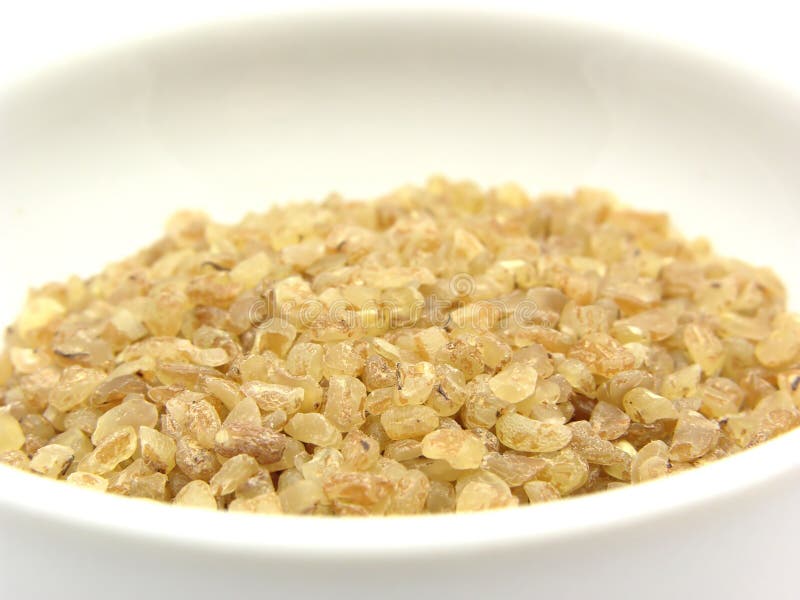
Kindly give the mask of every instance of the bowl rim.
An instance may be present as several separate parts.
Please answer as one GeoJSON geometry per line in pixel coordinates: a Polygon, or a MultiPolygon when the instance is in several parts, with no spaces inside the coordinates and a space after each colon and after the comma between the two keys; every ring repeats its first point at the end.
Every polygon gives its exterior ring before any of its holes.
{"type": "MultiPolygon", "coordinates": [[[[455,555],[486,550],[487,546],[532,547],[633,527],[645,521],[674,518],[727,498],[744,495],[781,478],[800,473],[800,430],[793,431],[749,450],[694,470],[620,489],[533,506],[482,513],[386,517],[367,519],[253,515],[183,509],[164,504],[88,491],[0,465],[0,509],[7,515],[22,515],[80,531],[210,552],[222,551],[277,560],[325,558],[369,560],[439,554],[443,551],[455,555]]],[[[754,82],[755,93],[774,104],[798,109],[796,90],[695,48],[659,38],[648,38],[627,28],[586,22],[573,17],[544,16],[504,5],[500,8],[467,11],[450,8],[424,9],[417,7],[342,10],[336,7],[288,10],[281,8],[226,21],[226,27],[251,26],[256,20],[293,22],[307,18],[333,26],[342,19],[367,18],[390,22],[394,19],[447,19],[449,27],[488,18],[525,27],[556,29],[568,36],[627,45],[664,58],[710,71],[735,83],[754,82]]],[[[151,37],[140,36],[37,71],[3,88],[3,96],[11,96],[76,69],[92,69],[97,59],[108,65],[128,49],[143,44],[155,49],[180,45],[189,40],[200,40],[214,28],[214,22],[201,22],[177,30],[158,33],[151,37]]]]}
{"type": "Polygon", "coordinates": [[[233,553],[244,559],[283,561],[395,560],[405,558],[471,555],[495,547],[507,550],[535,548],[581,540],[613,532],[617,536],[646,522],[673,521],[732,499],[739,498],[800,474],[800,431],[794,430],[758,446],[699,468],[614,490],[562,499],[554,502],[485,512],[363,518],[280,515],[258,515],[178,507],[164,503],[97,492],[0,465],[0,509],[5,514],[46,523],[48,527],[148,544],[154,543],[201,553],[233,553]]]}

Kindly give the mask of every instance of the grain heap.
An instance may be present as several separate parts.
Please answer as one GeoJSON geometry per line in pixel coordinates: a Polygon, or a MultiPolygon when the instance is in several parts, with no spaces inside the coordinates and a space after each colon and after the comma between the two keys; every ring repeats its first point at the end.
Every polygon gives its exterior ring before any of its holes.
{"type": "Polygon", "coordinates": [[[540,502],[637,483],[703,465],[769,439],[800,424],[800,319],[786,312],[784,287],[770,271],[714,255],[705,241],[687,242],[671,229],[667,216],[621,209],[609,194],[593,190],[532,200],[514,184],[490,190],[433,177],[423,188],[404,188],[373,202],[326,201],[273,209],[228,227],[191,211],[173,217],[162,240],[85,282],[77,277],[32,291],[0,354],[0,462],[88,488],[190,506],[253,512],[328,515],[371,515],[483,510],[540,502]]]}

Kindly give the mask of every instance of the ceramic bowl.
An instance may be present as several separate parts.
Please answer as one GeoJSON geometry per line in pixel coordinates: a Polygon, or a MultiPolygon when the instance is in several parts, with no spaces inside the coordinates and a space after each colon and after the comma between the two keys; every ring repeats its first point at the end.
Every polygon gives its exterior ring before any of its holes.
{"type": "MultiPolygon", "coordinates": [[[[181,207],[200,207],[226,221],[277,202],[321,197],[334,189],[350,197],[369,197],[436,172],[489,184],[516,180],[531,190],[570,190],[581,183],[610,188],[630,205],[668,211],[687,235],[707,234],[719,251],[776,268],[797,299],[800,102],[788,92],[728,65],[630,33],[508,12],[357,11],[280,14],[209,25],[133,42],[42,71],[4,91],[0,100],[0,250],[3,257],[0,317],[10,323],[28,287],[75,273],[87,276],[157,237],[168,214],[181,207]]],[[[359,520],[215,514],[93,493],[5,468],[0,469],[0,588],[6,598],[319,598],[605,598],[794,597],[788,581],[796,565],[796,542],[800,537],[800,431],[701,469],[625,489],[538,506],[481,514],[359,520]]]]}

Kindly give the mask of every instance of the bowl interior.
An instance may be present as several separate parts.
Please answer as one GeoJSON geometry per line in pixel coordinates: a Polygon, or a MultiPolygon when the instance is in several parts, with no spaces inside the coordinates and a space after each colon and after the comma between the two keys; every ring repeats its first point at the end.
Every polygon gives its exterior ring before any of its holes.
{"type": "MultiPolygon", "coordinates": [[[[800,108],[789,92],[764,86],[752,77],[677,49],[653,45],[626,33],[595,30],[572,23],[538,20],[515,14],[480,15],[401,12],[292,15],[228,23],[127,45],[99,56],[56,67],[6,91],[0,99],[0,249],[4,258],[0,319],[11,322],[28,286],[77,273],[86,276],[157,238],[168,214],[181,207],[202,207],[221,220],[231,220],[275,202],[321,197],[333,190],[352,197],[369,197],[436,172],[489,184],[515,180],[533,191],[567,191],[584,184],[610,188],[630,205],[669,212],[687,235],[707,235],[721,252],[774,267],[798,298],[796,203],[800,189],[800,108]]],[[[707,477],[693,475],[658,484],[659,492],[624,490],[602,504],[607,519],[640,515],[739,484],[734,467],[713,465],[707,477]],[[655,501],[664,492],[671,502],[655,501]]],[[[758,475],[762,478],[795,466],[769,444],[756,451],[777,466],[758,475]]],[[[551,523],[572,524],[586,502],[578,500],[550,510],[566,516],[551,523]]],[[[22,496],[35,505],[38,493],[52,484],[21,478],[22,496]]],[[[744,457],[740,465],[756,475],[758,461],[744,457]]],[[[117,507],[120,499],[94,498],[91,503],[117,507]]],[[[797,449],[798,436],[793,434],[778,443],[797,449]]],[[[492,515],[507,525],[506,534],[515,530],[514,519],[492,515]]]]}
{"type": "Polygon", "coordinates": [[[790,97],[761,89],[754,80],[673,49],[651,46],[628,35],[515,15],[428,14],[425,18],[411,12],[391,15],[355,13],[292,15],[229,23],[133,44],[50,71],[2,95],[0,102],[0,253],[18,258],[6,263],[1,315],[7,322],[27,285],[78,272],[86,276],[158,236],[165,218],[178,207],[203,207],[220,219],[234,219],[277,201],[320,198],[331,191],[366,198],[438,172],[487,184],[516,180],[532,191],[568,191],[581,184],[608,187],[631,205],[669,211],[688,235],[707,234],[723,252],[776,267],[788,280],[795,272],[790,258],[798,247],[793,218],[800,174],[794,167],[800,117],[790,97]]]}

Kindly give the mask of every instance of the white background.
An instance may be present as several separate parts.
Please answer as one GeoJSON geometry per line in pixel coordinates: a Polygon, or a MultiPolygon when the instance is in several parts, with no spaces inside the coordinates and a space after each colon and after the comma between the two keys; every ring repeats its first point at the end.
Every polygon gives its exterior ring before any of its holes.
{"type": "MultiPolygon", "coordinates": [[[[760,71],[763,75],[789,83],[800,91],[800,47],[796,3],[776,0],[762,0],[746,2],[681,1],[661,2],[618,0],[599,1],[575,0],[520,2],[424,2],[406,0],[405,5],[457,4],[467,6],[494,6],[506,4],[547,15],[557,15],[638,30],[652,36],[677,40],[760,71]]],[[[271,10],[293,10],[344,4],[352,6],[360,3],[311,1],[273,2],[246,0],[197,0],[190,2],[144,0],[133,2],[86,0],[36,0],[16,1],[0,0],[0,86],[31,73],[42,66],[128,39],[170,30],[213,19],[230,18],[271,10]]],[[[371,6],[386,3],[370,2],[371,6]]]]}

